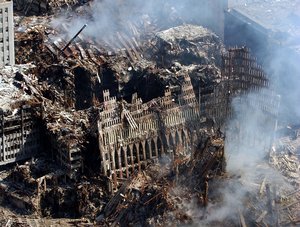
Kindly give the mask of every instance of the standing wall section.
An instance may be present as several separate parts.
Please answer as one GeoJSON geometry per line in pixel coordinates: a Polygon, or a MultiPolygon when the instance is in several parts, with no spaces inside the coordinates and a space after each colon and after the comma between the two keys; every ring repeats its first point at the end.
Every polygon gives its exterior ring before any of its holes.
{"type": "Polygon", "coordinates": [[[37,121],[33,114],[31,107],[24,107],[19,109],[18,113],[14,115],[5,116],[2,110],[0,113],[1,124],[0,131],[0,165],[4,165],[10,163],[31,158],[40,152],[42,148],[41,137],[41,131],[37,121]]]}
{"type": "Polygon", "coordinates": [[[13,13],[13,3],[12,1],[8,2],[0,1],[0,67],[2,67],[6,65],[14,65],[15,63],[14,42],[14,34],[13,13]]]}

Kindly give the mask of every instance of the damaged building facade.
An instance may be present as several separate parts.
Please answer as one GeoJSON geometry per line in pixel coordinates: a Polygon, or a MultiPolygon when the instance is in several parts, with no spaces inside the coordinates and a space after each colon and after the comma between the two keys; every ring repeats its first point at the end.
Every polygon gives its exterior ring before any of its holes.
{"type": "MultiPolygon", "coordinates": [[[[211,127],[215,129],[225,127],[226,121],[233,116],[232,102],[235,98],[269,86],[268,80],[261,67],[257,64],[247,48],[232,48],[220,58],[222,66],[220,78],[212,84],[204,85],[196,81],[192,84],[191,77],[188,71],[172,77],[179,81],[178,85],[169,84],[164,89],[164,96],[153,99],[145,103],[134,93],[130,104],[111,95],[109,90],[103,90],[103,100],[97,109],[98,115],[93,121],[98,121],[92,127],[91,133],[97,131],[100,160],[98,164],[101,173],[108,177],[110,182],[116,187],[119,179],[126,179],[136,170],[141,171],[153,160],[157,160],[164,154],[176,156],[176,152],[187,153],[195,148],[199,139],[199,130],[203,127],[211,127]]],[[[54,132],[49,133],[52,154],[65,171],[68,178],[75,179],[83,170],[85,165],[83,155],[83,146],[77,143],[75,138],[70,135],[67,128],[62,130],[60,135],[55,133],[56,122],[53,126],[48,122],[48,127],[53,127],[54,132]]],[[[254,108],[260,108],[265,110],[266,115],[270,120],[270,129],[275,131],[276,119],[276,108],[278,108],[279,98],[274,94],[263,94],[252,101],[254,108]],[[276,100],[271,102],[265,102],[268,100],[276,100]],[[268,105],[273,102],[273,106],[268,105]]],[[[165,39],[174,30],[168,30],[164,33],[158,34],[160,49],[174,41],[165,39]]],[[[197,27],[189,25],[185,27],[178,27],[178,31],[186,28],[192,41],[197,27]]],[[[174,44],[171,52],[160,53],[163,55],[170,54],[169,59],[176,55],[176,51],[184,50],[185,46],[181,47],[174,44]]],[[[73,100],[71,106],[75,106],[78,101],[69,89],[64,91],[64,97],[73,100]]],[[[187,58],[183,51],[183,59],[198,59],[193,53],[187,58]]],[[[51,54],[56,53],[53,48],[49,48],[48,40],[45,44],[51,54]]],[[[199,54],[200,64],[205,63],[206,59],[201,56],[203,50],[199,54]]],[[[22,129],[22,121],[15,121],[18,127],[22,129]]],[[[13,153],[17,153],[21,151],[19,146],[13,153]]],[[[69,116],[65,115],[65,120],[69,122],[69,116]]],[[[35,143],[38,150],[40,143],[35,143]]],[[[76,42],[74,46],[82,46],[76,42]]],[[[46,111],[41,110],[41,116],[46,111]]],[[[83,115],[78,114],[78,120],[83,115]]],[[[98,62],[92,58],[93,63],[98,62]]],[[[172,63],[163,62],[164,65],[172,63]]],[[[38,137],[28,137],[35,138],[38,142],[38,137]]],[[[91,97],[98,94],[90,94],[91,97]]],[[[23,156],[26,160],[29,156],[23,156]]],[[[207,37],[204,32],[203,37],[207,37]]],[[[56,116],[47,116],[53,118],[56,116]]],[[[5,148],[4,138],[3,143],[5,148]]]]}
{"type": "MultiPolygon", "coordinates": [[[[0,118],[1,122],[0,137],[0,165],[6,170],[0,173],[0,200],[17,207],[31,217],[64,218],[77,219],[78,223],[117,226],[139,225],[162,226],[167,223],[191,224],[196,220],[205,219],[211,210],[210,204],[214,195],[210,192],[216,188],[215,180],[226,179],[226,151],[243,147],[260,148],[262,152],[269,153],[275,146],[279,106],[281,99],[263,68],[248,47],[224,47],[224,22],[228,1],[203,1],[203,6],[197,1],[188,1],[198,6],[188,14],[184,14],[169,1],[161,7],[160,14],[140,12],[136,8],[139,20],[134,20],[130,17],[118,18],[117,25],[108,33],[100,36],[88,30],[98,18],[93,10],[102,5],[97,1],[38,1],[14,0],[16,12],[16,66],[3,66],[0,71],[0,118]],[[253,136],[251,127],[245,123],[252,113],[259,113],[259,134],[253,136]],[[203,216],[194,218],[187,203],[203,211],[203,216]],[[75,34],[73,21],[85,14],[75,34]],[[63,21],[57,19],[63,18],[61,7],[68,12],[63,21]],[[199,10],[204,17],[193,18],[199,10]],[[203,13],[216,12],[215,16],[203,13]],[[85,19],[91,23],[86,26],[85,19]],[[236,148],[227,145],[234,144],[236,148]]],[[[268,211],[263,217],[257,216],[257,212],[247,219],[260,224],[274,214],[268,211]]],[[[268,205],[272,203],[263,181],[259,191],[268,205]]],[[[117,1],[118,10],[127,9],[127,2],[117,1]]],[[[239,214],[239,218],[226,223],[236,223],[243,220],[243,214],[239,214]]],[[[16,217],[9,213],[13,222],[18,222],[16,217]]],[[[278,165],[273,155],[273,165],[278,165]]]]}
{"type": "MultiPolygon", "coordinates": [[[[104,92],[103,110],[100,110],[98,125],[100,155],[101,153],[101,167],[104,175],[111,177],[115,185],[118,179],[127,178],[136,169],[140,171],[145,168],[147,162],[160,157],[165,154],[176,156],[176,152],[186,152],[194,148],[199,140],[199,129],[210,126],[209,122],[213,121],[212,127],[216,129],[224,127],[228,119],[234,118],[234,111],[231,104],[233,100],[246,104],[255,110],[259,109],[263,112],[261,121],[268,121],[265,138],[259,138],[249,138],[249,144],[255,144],[262,139],[264,143],[264,150],[270,150],[274,137],[269,136],[269,132],[276,132],[277,120],[280,97],[273,91],[263,89],[269,87],[269,81],[262,69],[251,56],[247,48],[230,49],[223,57],[224,68],[222,72],[221,81],[212,89],[203,87],[200,93],[199,106],[189,75],[182,76],[184,80],[180,87],[173,87],[166,89],[163,97],[144,103],[134,94],[130,105],[124,101],[118,102],[115,97],[110,97],[108,90],[104,92]],[[263,90],[257,95],[250,96],[255,91],[263,90]]],[[[247,136],[246,128],[238,127],[239,133],[233,133],[227,136],[232,140],[247,136]],[[235,134],[237,138],[230,138],[235,134]]]]}
{"type": "Polygon", "coordinates": [[[13,13],[13,2],[11,1],[7,1],[1,0],[3,1],[0,1],[0,50],[0,67],[4,66],[5,65],[14,65],[15,63],[14,36],[13,13]]]}
{"type": "Polygon", "coordinates": [[[32,107],[28,106],[23,106],[13,115],[7,115],[3,110],[0,112],[1,116],[1,137],[0,141],[1,145],[1,160],[0,165],[5,165],[9,163],[13,163],[17,161],[24,160],[32,157],[38,154],[38,153],[42,147],[41,142],[42,140],[40,127],[32,109],[32,107]]]}
{"type": "Polygon", "coordinates": [[[128,178],[130,173],[132,173],[136,170],[140,171],[146,167],[148,162],[159,158],[164,154],[176,156],[178,152],[187,152],[197,139],[197,131],[199,128],[199,106],[194,93],[192,84],[188,75],[183,75],[183,82],[181,87],[167,89],[164,96],[158,99],[154,99],[147,103],[143,103],[141,99],[134,93],[131,103],[121,102],[117,102],[115,97],[110,97],[109,91],[105,91],[104,96],[103,110],[99,114],[98,128],[99,138],[99,143],[101,162],[101,166],[103,174],[112,178],[115,184],[117,183],[117,178],[128,178]]]}

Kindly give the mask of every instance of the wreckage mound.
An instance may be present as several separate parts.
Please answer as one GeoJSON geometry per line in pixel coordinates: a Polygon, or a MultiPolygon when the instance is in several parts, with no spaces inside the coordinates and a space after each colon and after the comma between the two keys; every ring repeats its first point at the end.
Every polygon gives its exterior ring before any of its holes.
{"type": "MultiPolygon", "coordinates": [[[[167,30],[163,31],[157,33],[155,39],[152,41],[156,44],[153,44],[157,47],[154,51],[156,52],[151,56],[156,56],[156,60],[159,65],[166,66],[170,66],[172,62],[176,61],[184,65],[197,64],[214,64],[221,65],[221,56],[225,49],[220,39],[211,31],[201,26],[191,25],[182,25],[180,26],[171,28],[167,30]]],[[[153,51],[153,47],[150,51],[153,51]]]]}

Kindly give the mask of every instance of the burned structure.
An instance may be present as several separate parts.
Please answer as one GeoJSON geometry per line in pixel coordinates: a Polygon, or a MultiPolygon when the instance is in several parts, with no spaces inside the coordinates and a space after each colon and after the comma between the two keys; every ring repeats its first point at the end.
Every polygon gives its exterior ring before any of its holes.
{"type": "Polygon", "coordinates": [[[299,110],[295,110],[294,105],[297,101],[295,97],[299,97],[298,82],[299,80],[300,68],[298,63],[300,58],[299,39],[300,30],[299,25],[299,1],[269,1],[262,3],[255,1],[247,1],[240,0],[235,4],[231,5],[225,17],[225,35],[226,45],[245,45],[251,48],[254,55],[258,58],[258,62],[271,74],[276,78],[273,81],[282,99],[280,110],[280,115],[285,117],[287,122],[292,120],[295,116],[299,116],[299,110]],[[289,90],[294,90],[292,96],[289,90]],[[286,67],[279,67],[284,64],[286,67]]]}
{"type": "Polygon", "coordinates": [[[1,87],[0,91],[1,117],[1,159],[0,166],[10,163],[15,163],[16,161],[25,160],[38,154],[42,148],[41,128],[37,113],[41,110],[39,104],[30,101],[30,96],[22,88],[24,84],[20,82],[22,75],[22,65],[19,69],[13,66],[6,66],[6,68],[1,70],[1,87]],[[14,82],[14,86],[10,85],[14,82]]]}
{"type": "Polygon", "coordinates": [[[154,99],[147,103],[143,103],[136,93],[132,96],[132,101],[129,105],[125,102],[118,103],[115,97],[110,97],[109,91],[105,91],[104,96],[103,110],[99,114],[98,128],[99,136],[99,144],[101,160],[101,166],[103,174],[112,178],[115,184],[117,183],[117,178],[126,178],[137,169],[139,172],[147,166],[147,162],[160,157],[165,154],[176,156],[178,152],[187,152],[197,139],[197,131],[199,128],[199,106],[196,99],[190,79],[188,75],[181,75],[183,81],[180,87],[176,87],[167,89],[164,96],[160,98],[154,99]]]}
{"type": "MultiPolygon", "coordinates": [[[[215,226],[225,223],[229,226],[282,223],[288,223],[285,210],[293,216],[293,223],[298,223],[296,202],[278,201],[275,189],[269,187],[268,175],[261,174],[254,182],[243,182],[237,172],[230,176],[226,171],[227,153],[231,150],[240,150],[244,147],[269,155],[270,163],[259,164],[265,169],[278,168],[291,180],[291,184],[298,185],[296,152],[299,147],[297,134],[293,142],[285,138],[278,146],[276,137],[279,104],[281,99],[268,75],[247,47],[225,47],[223,43],[224,18],[227,1],[203,1],[203,17],[199,18],[180,12],[184,9],[167,0],[159,12],[136,9],[132,1],[127,2],[109,3],[109,13],[116,5],[119,13],[129,9],[137,13],[138,21],[129,16],[112,18],[118,22],[106,34],[100,36],[92,32],[85,23],[90,22],[92,29],[97,18],[97,12],[107,1],[14,1],[16,12],[16,66],[0,68],[1,144],[0,200],[3,206],[0,210],[9,220],[0,219],[1,223],[30,223],[10,212],[10,206],[26,213],[27,217],[40,225],[46,225],[46,220],[36,217],[47,217],[48,225],[57,224],[57,218],[63,218],[60,224],[98,224],[102,226],[121,226],[136,225],[163,226],[168,223],[183,224],[202,223],[215,226]],[[223,188],[226,181],[245,185],[256,189],[244,195],[242,202],[252,209],[236,209],[238,218],[213,219],[212,213],[227,200],[218,196],[218,188],[223,188]],[[255,114],[258,134],[253,134],[252,125],[244,123],[255,114]],[[211,20],[211,15],[204,14],[205,10],[219,13],[211,20]],[[61,7],[65,6],[67,17],[59,13],[61,7]],[[253,191],[258,193],[262,201],[258,201],[253,191]],[[281,217],[275,213],[282,207],[281,217]],[[288,156],[281,153],[286,151],[290,150],[288,156]],[[72,23],[80,17],[79,24],[72,23]]],[[[282,195],[298,195],[291,186],[279,190],[282,195]]]]}
{"type": "Polygon", "coordinates": [[[2,109],[1,116],[2,122],[1,131],[1,135],[2,135],[0,140],[1,144],[1,166],[9,163],[13,163],[20,160],[24,160],[32,157],[38,154],[41,148],[40,127],[32,109],[32,107],[28,106],[22,106],[15,115],[10,115],[6,116],[6,114],[2,109]]]}

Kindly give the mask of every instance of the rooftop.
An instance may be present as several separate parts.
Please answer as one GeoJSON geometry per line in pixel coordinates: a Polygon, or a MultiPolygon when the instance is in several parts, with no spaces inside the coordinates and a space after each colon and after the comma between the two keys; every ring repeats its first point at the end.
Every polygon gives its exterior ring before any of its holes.
{"type": "Polygon", "coordinates": [[[229,5],[231,9],[234,13],[238,13],[242,15],[261,26],[267,30],[269,35],[281,42],[287,43],[291,46],[295,46],[300,45],[300,5],[300,1],[296,0],[241,0],[237,1],[232,1],[229,5]]]}

